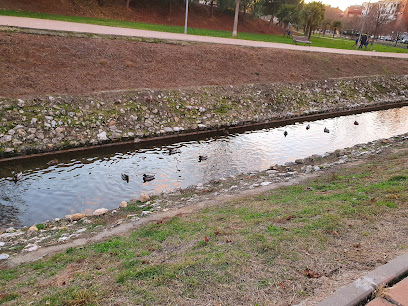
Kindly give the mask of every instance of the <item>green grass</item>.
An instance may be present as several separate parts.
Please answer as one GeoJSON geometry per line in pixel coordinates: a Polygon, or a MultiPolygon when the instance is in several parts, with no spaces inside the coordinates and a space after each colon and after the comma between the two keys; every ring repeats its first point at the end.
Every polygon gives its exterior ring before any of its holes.
{"type": "MultiPolygon", "coordinates": [[[[99,25],[137,29],[175,33],[184,33],[184,27],[177,26],[143,23],[128,21],[107,19],[73,16],[68,16],[33,12],[6,10],[0,10],[0,15],[46,19],[53,20],[73,22],[99,25]]],[[[355,41],[342,39],[330,39],[322,37],[313,36],[311,37],[312,45],[318,47],[322,47],[342,49],[355,49],[351,47],[355,41]]],[[[238,39],[293,44],[292,39],[283,37],[280,35],[276,35],[260,34],[240,32],[236,38],[238,39]]],[[[188,28],[188,34],[206,36],[228,38],[232,38],[231,31],[225,31],[194,28],[188,28]]],[[[373,49],[378,52],[385,52],[408,53],[408,50],[404,49],[380,45],[374,44],[373,49]]]]}

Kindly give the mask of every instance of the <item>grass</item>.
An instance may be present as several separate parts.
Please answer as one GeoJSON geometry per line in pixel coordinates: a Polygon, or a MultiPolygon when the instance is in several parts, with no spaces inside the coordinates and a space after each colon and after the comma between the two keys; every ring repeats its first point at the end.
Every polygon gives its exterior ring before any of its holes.
{"type": "MultiPolygon", "coordinates": [[[[5,10],[0,10],[0,15],[35,18],[73,22],[118,27],[156,31],[175,33],[184,33],[184,27],[167,25],[142,23],[129,21],[95,18],[75,16],[70,16],[60,15],[41,13],[21,11],[5,10]]],[[[352,46],[355,41],[342,39],[329,39],[325,37],[320,37],[314,36],[310,38],[313,46],[322,47],[341,49],[353,49],[352,46]]],[[[289,38],[285,38],[280,35],[276,35],[260,34],[240,32],[237,37],[239,39],[292,44],[292,40],[289,38]]],[[[231,38],[231,31],[225,31],[194,28],[188,28],[188,34],[206,36],[227,38],[231,38]]],[[[408,53],[408,50],[404,49],[374,44],[374,50],[378,52],[385,52],[408,53]]]]}
{"type": "Polygon", "coordinates": [[[408,166],[405,152],[382,156],[381,162],[375,161],[337,171],[302,184],[273,190],[261,195],[235,199],[223,205],[208,207],[199,212],[146,225],[123,237],[114,237],[108,240],[78,248],[71,248],[48,259],[20,266],[12,270],[0,270],[1,292],[7,292],[16,304],[32,302],[36,305],[42,305],[48,301],[53,305],[96,305],[101,302],[105,304],[142,304],[146,305],[195,303],[210,304],[278,304],[291,299],[297,302],[312,294],[320,283],[310,281],[303,273],[307,268],[326,276],[338,269],[347,270],[351,261],[354,267],[365,269],[370,260],[377,262],[377,258],[370,245],[385,252],[395,249],[395,243],[403,243],[404,239],[398,241],[396,236],[389,240],[389,233],[406,229],[408,176],[408,166]],[[41,280],[47,280],[54,284],[54,278],[66,278],[65,285],[41,285],[41,280]],[[358,245],[358,254],[346,250],[352,247],[358,245]],[[393,229],[384,230],[388,220],[393,229]],[[363,253],[364,245],[368,245],[367,253],[363,253]],[[29,292],[40,292],[35,297],[29,292]]]}

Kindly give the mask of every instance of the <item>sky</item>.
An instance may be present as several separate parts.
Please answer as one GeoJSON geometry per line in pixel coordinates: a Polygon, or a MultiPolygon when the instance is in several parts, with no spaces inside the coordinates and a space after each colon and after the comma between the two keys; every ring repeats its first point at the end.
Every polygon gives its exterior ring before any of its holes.
{"type": "MultiPolygon", "coordinates": [[[[321,2],[325,4],[330,5],[333,7],[338,7],[342,10],[344,11],[348,6],[355,5],[360,5],[364,2],[368,2],[368,0],[320,0],[321,2]]],[[[304,2],[312,2],[317,0],[307,0],[304,2]]]]}

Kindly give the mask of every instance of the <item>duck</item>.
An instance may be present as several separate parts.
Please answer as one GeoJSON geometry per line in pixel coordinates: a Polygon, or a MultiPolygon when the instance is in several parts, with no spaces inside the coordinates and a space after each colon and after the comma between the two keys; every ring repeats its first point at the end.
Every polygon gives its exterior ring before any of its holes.
{"type": "Polygon", "coordinates": [[[173,148],[169,149],[168,155],[169,153],[169,155],[173,155],[179,153],[180,153],[179,150],[173,148]]]}
{"type": "Polygon", "coordinates": [[[199,162],[204,161],[202,160],[206,160],[209,158],[206,156],[199,155],[199,162]]]}
{"type": "Polygon", "coordinates": [[[287,131],[284,131],[284,135],[285,137],[289,134],[288,133],[287,131]]]}
{"type": "Polygon", "coordinates": [[[329,128],[328,130],[325,126],[324,131],[326,133],[330,133],[329,128]]]}
{"type": "Polygon", "coordinates": [[[22,179],[22,172],[18,172],[20,173],[16,173],[13,177],[13,180],[15,183],[20,180],[22,179]]]}
{"type": "Polygon", "coordinates": [[[310,129],[310,125],[309,123],[306,127],[306,130],[309,130],[310,129]]]}
{"type": "Polygon", "coordinates": [[[354,125],[358,125],[360,124],[356,121],[354,121],[354,125]]]}
{"type": "Polygon", "coordinates": [[[59,160],[58,162],[58,159],[54,159],[50,160],[48,163],[47,161],[47,165],[51,165],[50,166],[58,164],[59,160]]]}
{"type": "Polygon", "coordinates": [[[143,174],[143,180],[144,182],[151,181],[155,179],[155,177],[156,176],[152,175],[143,174]]]}
{"type": "Polygon", "coordinates": [[[129,183],[129,175],[128,175],[124,173],[122,173],[121,176],[122,179],[128,183],[129,183]]]}

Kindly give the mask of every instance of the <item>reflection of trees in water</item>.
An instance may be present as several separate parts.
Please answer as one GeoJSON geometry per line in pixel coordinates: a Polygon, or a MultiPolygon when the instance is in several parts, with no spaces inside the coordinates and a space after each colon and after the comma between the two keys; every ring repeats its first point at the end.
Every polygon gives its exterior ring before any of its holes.
{"type": "Polygon", "coordinates": [[[18,225],[19,221],[17,216],[21,210],[19,208],[15,207],[15,203],[24,203],[21,197],[21,192],[19,189],[9,185],[14,185],[14,183],[8,182],[0,182],[0,226],[13,226],[18,225]]]}

